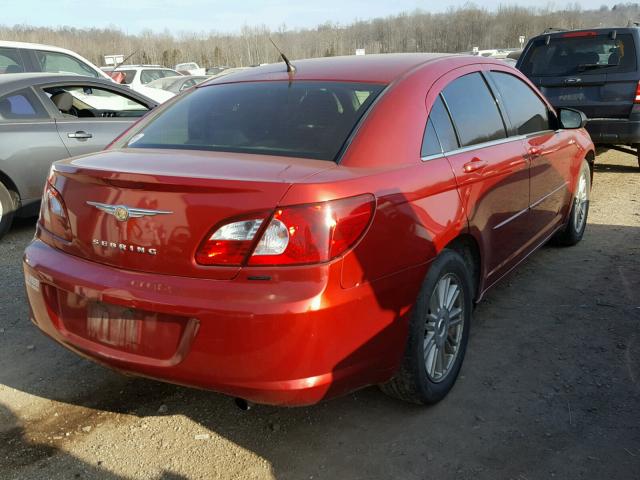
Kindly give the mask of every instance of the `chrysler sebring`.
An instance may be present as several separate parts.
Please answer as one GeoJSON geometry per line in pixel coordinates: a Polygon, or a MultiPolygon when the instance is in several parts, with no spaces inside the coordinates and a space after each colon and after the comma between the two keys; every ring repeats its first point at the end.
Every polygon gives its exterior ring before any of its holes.
{"type": "Polygon", "coordinates": [[[522,74],[502,62],[478,57],[431,54],[399,54],[327,58],[264,66],[205,82],[147,115],[102,152],[54,163],[46,184],[36,236],[25,252],[24,271],[33,322],[46,334],[77,353],[119,371],[210,390],[256,402],[280,405],[307,405],[374,384],[398,398],[420,404],[436,403],[453,387],[465,355],[473,307],[493,285],[547,241],[570,246],[582,239],[587,221],[594,147],[584,128],[585,116],[576,110],[554,109],[522,74]]]}

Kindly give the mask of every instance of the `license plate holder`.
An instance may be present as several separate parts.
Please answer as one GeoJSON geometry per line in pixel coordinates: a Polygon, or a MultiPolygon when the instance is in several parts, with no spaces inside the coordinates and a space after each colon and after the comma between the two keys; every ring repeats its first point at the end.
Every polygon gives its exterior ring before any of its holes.
{"type": "Polygon", "coordinates": [[[129,308],[116,305],[107,304],[100,302],[89,302],[87,306],[86,332],[89,339],[117,348],[132,351],[137,350],[141,343],[141,336],[143,323],[141,319],[136,316],[134,310],[129,308]]]}

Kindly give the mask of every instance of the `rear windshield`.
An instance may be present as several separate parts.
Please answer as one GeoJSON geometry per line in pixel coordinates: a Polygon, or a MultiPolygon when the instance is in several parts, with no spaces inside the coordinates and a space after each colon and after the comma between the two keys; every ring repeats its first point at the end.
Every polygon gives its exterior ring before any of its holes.
{"type": "Polygon", "coordinates": [[[133,148],[162,148],[203,150],[301,157],[335,161],[350,133],[364,113],[385,86],[360,83],[295,81],[291,82],[254,82],[214,85],[197,89],[172,105],[134,133],[126,145],[133,148]]]}
{"type": "Polygon", "coordinates": [[[551,37],[548,46],[544,37],[537,39],[527,51],[519,67],[526,76],[561,76],[578,74],[583,75],[602,73],[619,73],[633,71],[636,67],[636,52],[633,37],[629,34],[618,34],[614,40],[608,35],[567,37],[559,36],[551,37]]]}

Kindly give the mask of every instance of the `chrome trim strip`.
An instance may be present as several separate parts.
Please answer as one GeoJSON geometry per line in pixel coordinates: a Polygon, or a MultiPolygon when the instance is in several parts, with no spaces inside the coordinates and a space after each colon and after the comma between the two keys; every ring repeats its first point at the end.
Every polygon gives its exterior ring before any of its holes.
{"type": "Polygon", "coordinates": [[[568,185],[568,182],[565,181],[563,184],[556,188],[552,191],[542,197],[532,204],[531,204],[529,208],[533,208],[540,204],[541,203],[546,199],[560,190],[568,185]]]}
{"type": "Polygon", "coordinates": [[[509,223],[528,211],[529,211],[530,207],[528,207],[520,211],[493,227],[493,230],[496,230],[509,223]]]}
{"type": "MultiPolygon", "coordinates": [[[[458,154],[489,147],[508,143],[525,139],[528,136],[524,135],[518,135],[501,139],[485,142],[445,152],[441,154],[436,154],[425,157],[421,157],[422,161],[430,160],[434,158],[439,158],[439,156],[446,156],[458,154]]],[[[523,150],[523,157],[525,153],[523,150]]]]}
{"type": "Polygon", "coordinates": [[[514,220],[529,210],[534,208],[541,203],[546,199],[568,185],[568,182],[561,185],[532,204],[526,208],[520,211],[493,227],[493,230],[496,230],[514,220]]]}

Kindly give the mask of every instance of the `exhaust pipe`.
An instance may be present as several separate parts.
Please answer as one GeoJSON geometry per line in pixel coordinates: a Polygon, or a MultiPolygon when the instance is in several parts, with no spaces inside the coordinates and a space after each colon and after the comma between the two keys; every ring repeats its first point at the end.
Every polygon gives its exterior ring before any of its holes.
{"type": "Polygon", "coordinates": [[[253,406],[253,404],[244,399],[240,398],[235,398],[234,401],[235,405],[242,411],[246,411],[250,410],[253,406]]]}

